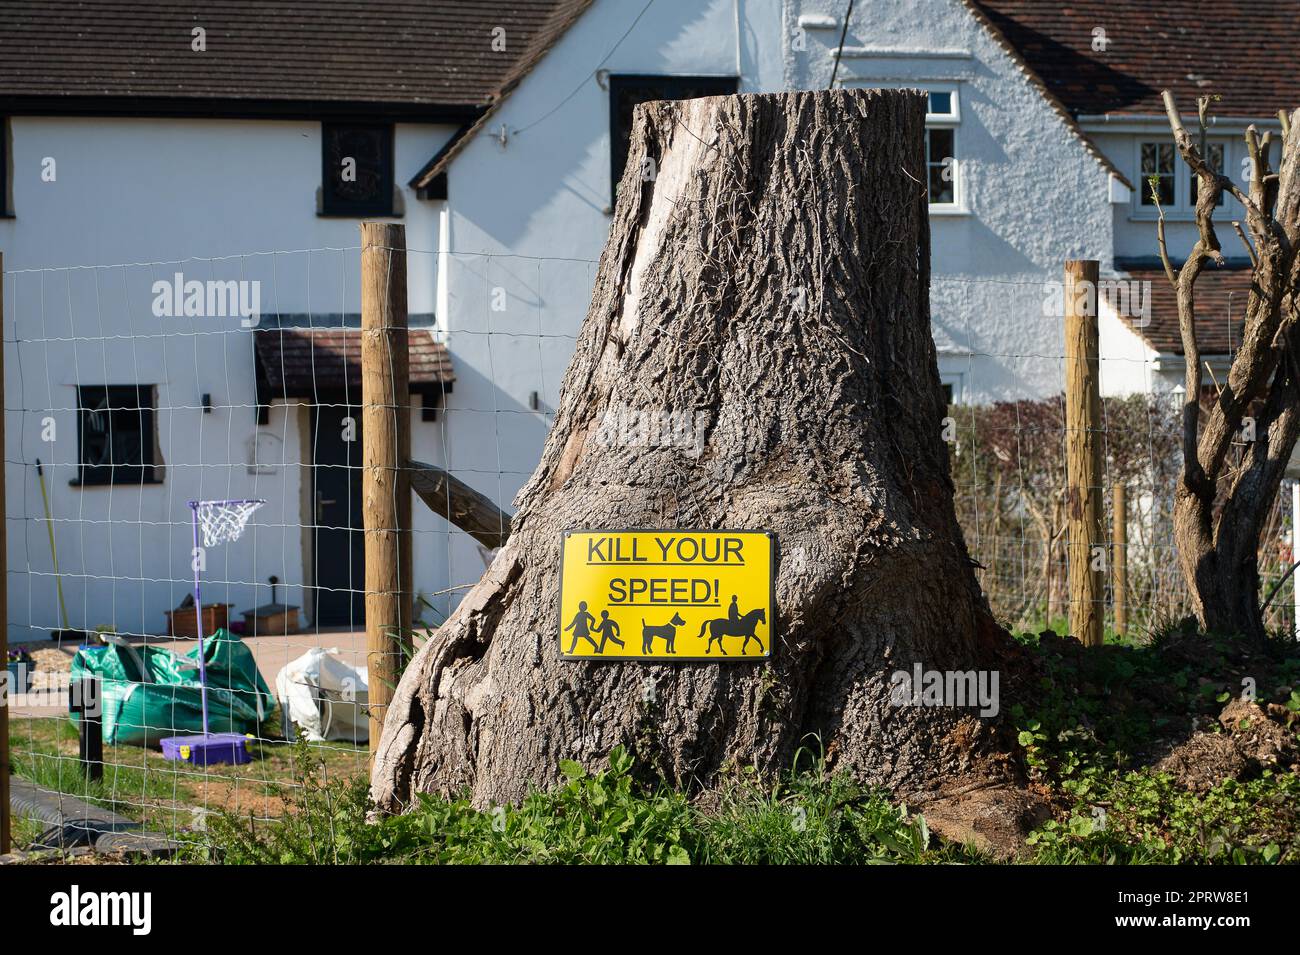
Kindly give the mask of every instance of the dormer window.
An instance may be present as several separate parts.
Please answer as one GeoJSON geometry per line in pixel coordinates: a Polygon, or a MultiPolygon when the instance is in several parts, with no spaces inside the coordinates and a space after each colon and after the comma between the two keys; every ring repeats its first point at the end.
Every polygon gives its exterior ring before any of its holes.
{"type": "MultiPolygon", "coordinates": [[[[1174,143],[1167,139],[1140,140],[1137,145],[1138,186],[1134,213],[1147,218],[1156,216],[1157,202],[1165,214],[1175,218],[1189,218],[1194,215],[1197,190],[1197,179],[1178,155],[1174,143]]],[[[1208,141],[1205,148],[1206,157],[1212,169],[1221,173],[1225,168],[1225,161],[1229,153],[1227,140],[1208,141]]],[[[1225,198],[1221,193],[1218,204],[1222,206],[1225,198]]]]}
{"type": "Polygon", "coordinates": [[[321,215],[361,218],[393,216],[394,212],[394,182],[393,125],[387,124],[322,123],[322,194],[320,208],[321,215]]]}

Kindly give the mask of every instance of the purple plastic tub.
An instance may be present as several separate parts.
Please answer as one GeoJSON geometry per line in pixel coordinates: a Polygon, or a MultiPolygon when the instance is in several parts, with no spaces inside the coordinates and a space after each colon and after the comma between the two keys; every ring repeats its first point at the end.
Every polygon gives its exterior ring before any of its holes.
{"type": "Polygon", "coordinates": [[[251,762],[250,738],[232,733],[216,734],[168,737],[161,740],[162,753],[165,759],[181,761],[200,766],[223,763],[244,764],[251,762]]]}

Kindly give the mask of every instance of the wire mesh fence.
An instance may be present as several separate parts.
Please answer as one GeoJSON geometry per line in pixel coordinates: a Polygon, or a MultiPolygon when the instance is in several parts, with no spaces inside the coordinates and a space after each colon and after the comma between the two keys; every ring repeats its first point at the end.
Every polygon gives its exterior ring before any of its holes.
{"type": "MultiPolygon", "coordinates": [[[[946,437],[950,447],[957,513],[984,592],[997,617],[1012,630],[1068,630],[1065,357],[1059,343],[1063,287],[1060,277],[1048,273],[1032,279],[993,281],[936,277],[932,283],[935,334],[942,376],[951,399],[946,437]],[[1027,348],[1014,354],[988,348],[1008,327],[1027,348]]],[[[1182,452],[1183,367],[1174,303],[1164,300],[1158,279],[1103,278],[1094,300],[1100,326],[1101,462],[1100,493],[1106,530],[1097,559],[1105,579],[1102,613],[1113,635],[1117,602],[1125,611],[1126,635],[1142,637],[1193,612],[1174,544],[1174,498],[1180,477],[1182,452]],[[1123,495],[1124,517],[1118,536],[1114,506],[1117,494],[1123,495]]],[[[1287,478],[1264,523],[1258,565],[1267,626],[1294,633],[1296,623],[1291,501],[1295,480],[1287,478]]],[[[1197,295],[1197,332],[1205,350],[1209,385],[1200,396],[1203,408],[1218,399],[1244,316],[1247,295],[1238,289],[1219,285],[1197,295]]],[[[1227,491],[1254,435],[1244,430],[1235,438],[1220,493],[1227,491]]]]}
{"type": "MultiPolygon", "coordinates": [[[[24,679],[11,698],[11,740],[16,775],[56,799],[78,798],[173,836],[193,831],[211,810],[274,815],[296,783],[294,759],[282,742],[302,732],[333,774],[365,773],[373,657],[367,649],[360,246],[110,266],[21,269],[5,273],[5,348],[9,368],[7,480],[9,643],[24,679]],[[105,748],[102,767],[92,779],[79,748],[80,719],[69,719],[87,677],[99,688],[105,748]],[[261,502],[239,534],[224,541],[197,539],[190,504],[204,512],[230,501],[261,502]],[[205,765],[192,740],[165,759],[164,742],[209,733],[245,739],[237,759],[205,765]]],[[[474,491],[502,516],[539,457],[581,314],[567,290],[590,284],[594,262],[407,251],[410,457],[474,491]],[[565,320],[545,322],[546,295],[565,320]],[[435,321],[436,297],[455,304],[435,321]]],[[[445,484],[446,504],[432,492],[411,520],[413,643],[441,623],[493,558],[487,535],[464,530],[445,484]]]]}
{"type": "MultiPolygon", "coordinates": [[[[957,510],[985,593],[998,618],[1013,629],[1067,632],[1066,515],[1063,399],[1058,396],[951,408],[956,436],[953,455],[957,510]]],[[[1181,395],[1136,395],[1104,398],[1105,483],[1101,487],[1106,532],[1100,564],[1105,574],[1105,611],[1109,632],[1143,637],[1194,612],[1176,557],[1173,514],[1181,451],[1181,395]],[[1115,508],[1121,493],[1126,533],[1117,539],[1115,508]],[[1127,609],[1127,627],[1116,626],[1116,601],[1127,609]],[[1115,563],[1122,560],[1125,573],[1117,580],[1115,563]]],[[[1270,511],[1262,536],[1259,566],[1268,627],[1290,631],[1294,623],[1294,583],[1287,577],[1292,561],[1289,483],[1270,511]]]]}
{"type": "MultiPolygon", "coordinates": [[[[379,669],[366,640],[361,248],[352,246],[109,266],[20,269],[4,273],[9,639],[25,676],[10,697],[10,740],[16,779],[74,817],[78,799],[172,839],[202,842],[206,818],[215,810],[263,820],[279,815],[302,780],[293,740],[300,735],[330,775],[362,776],[368,765],[368,712],[379,669]],[[190,502],[257,502],[239,533],[219,542],[196,539],[190,502]],[[98,767],[82,748],[81,687],[97,689],[104,747],[98,767]],[[207,764],[199,745],[163,741],[229,733],[237,753],[207,764]]],[[[512,502],[540,457],[596,273],[590,260],[407,250],[410,457],[443,480],[416,502],[411,516],[411,648],[435,631],[492,561],[494,540],[505,539],[512,502]],[[452,501],[452,485],[476,494],[477,517],[452,501]],[[498,537],[483,530],[499,514],[498,537]]],[[[990,605],[1014,629],[1066,628],[1064,362],[1054,301],[1060,276],[1045,274],[1008,281],[936,277],[932,284],[933,327],[950,412],[938,426],[949,444],[958,516],[990,605]]],[[[1110,529],[1115,486],[1125,487],[1126,635],[1139,637],[1189,609],[1173,546],[1172,501],[1178,477],[1180,376],[1146,346],[1143,332],[1160,318],[1115,303],[1102,317],[1103,495],[1110,529]]],[[[1292,629],[1293,580],[1274,593],[1291,564],[1290,517],[1282,494],[1264,535],[1259,561],[1270,626],[1292,629]]],[[[1231,332],[1237,315],[1232,300],[1205,305],[1231,332]]],[[[1105,613],[1111,620],[1117,595],[1109,572],[1105,613]]],[[[1106,541],[1108,568],[1122,555],[1106,541]]]]}

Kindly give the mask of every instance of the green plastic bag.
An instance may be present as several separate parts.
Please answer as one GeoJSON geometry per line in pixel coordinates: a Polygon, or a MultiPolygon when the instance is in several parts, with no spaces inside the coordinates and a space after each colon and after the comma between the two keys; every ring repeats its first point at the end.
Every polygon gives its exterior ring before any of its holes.
{"type": "MultiPolygon", "coordinates": [[[[203,728],[197,645],[183,656],[155,646],[133,646],[120,639],[102,646],[80,648],[71,664],[72,682],[92,675],[100,679],[103,704],[103,733],[105,744],[157,745],[164,737],[202,733],[203,728]]],[[[255,733],[273,706],[273,696],[257,668],[249,648],[223,628],[204,640],[210,733],[255,733]]]]}

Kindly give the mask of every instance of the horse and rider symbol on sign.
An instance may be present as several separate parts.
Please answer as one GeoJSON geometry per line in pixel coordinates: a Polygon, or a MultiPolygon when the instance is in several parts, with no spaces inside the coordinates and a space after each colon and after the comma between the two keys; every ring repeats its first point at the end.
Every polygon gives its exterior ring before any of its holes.
{"type": "Polygon", "coordinates": [[[770,655],[772,638],[774,538],[765,532],[745,531],[571,531],[564,535],[561,578],[561,656],[565,659],[722,660],[764,659],[770,655]],[[721,597],[730,591],[724,610],[721,597]]]}

